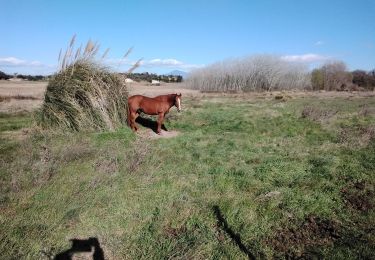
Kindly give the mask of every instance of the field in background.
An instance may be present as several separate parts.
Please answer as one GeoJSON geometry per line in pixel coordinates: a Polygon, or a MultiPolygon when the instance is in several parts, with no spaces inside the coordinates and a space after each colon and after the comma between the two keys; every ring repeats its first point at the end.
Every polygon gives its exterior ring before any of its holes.
{"type": "MultiPolygon", "coordinates": [[[[0,113],[0,185],[0,258],[46,258],[70,249],[69,239],[81,239],[96,238],[107,259],[214,258],[244,259],[254,257],[295,257],[336,259],[371,258],[375,249],[374,175],[375,169],[375,93],[320,92],[281,92],[241,94],[200,93],[169,84],[165,87],[131,86],[131,94],[154,95],[175,92],[183,92],[183,113],[177,113],[173,108],[165,123],[167,129],[178,131],[180,135],[167,139],[152,139],[133,134],[127,127],[113,132],[89,133],[43,133],[30,129],[33,123],[29,111],[35,107],[0,113]]],[[[43,86],[33,92],[15,92],[11,95],[43,96],[43,86]]],[[[22,101],[17,98],[0,102],[1,110],[6,103],[22,101]]],[[[37,104],[40,100],[28,100],[37,104]]],[[[142,132],[151,131],[142,127],[142,132]]]]}
{"type": "MultiPolygon", "coordinates": [[[[47,86],[47,82],[14,81],[13,81],[0,80],[0,112],[9,112],[13,113],[22,112],[29,112],[34,110],[40,106],[44,97],[45,90],[47,86]]],[[[144,82],[140,83],[135,82],[128,85],[130,95],[140,94],[144,95],[153,96],[165,94],[181,92],[184,95],[195,95],[199,93],[199,91],[184,88],[180,83],[163,83],[162,86],[152,86],[148,83],[144,82]]]]}
{"type": "MultiPolygon", "coordinates": [[[[229,96],[233,97],[237,96],[251,98],[262,98],[271,99],[279,97],[282,99],[294,98],[315,97],[319,98],[332,97],[348,98],[353,97],[375,97],[375,92],[336,92],[316,91],[312,92],[308,91],[284,91],[262,92],[255,92],[236,94],[232,94],[216,92],[210,92],[202,93],[198,90],[189,88],[183,83],[164,83],[160,86],[152,86],[146,82],[139,83],[135,82],[128,84],[129,95],[134,95],[138,94],[152,97],[158,95],[174,93],[182,93],[184,97],[201,96],[211,97],[220,96],[229,96]]],[[[47,84],[47,82],[41,82],[19,81],[14,82],[10,81],[0,80],[0,112],[11,113],[28,112],[32,111],[40,106],[42,102],[47,84]]]]}

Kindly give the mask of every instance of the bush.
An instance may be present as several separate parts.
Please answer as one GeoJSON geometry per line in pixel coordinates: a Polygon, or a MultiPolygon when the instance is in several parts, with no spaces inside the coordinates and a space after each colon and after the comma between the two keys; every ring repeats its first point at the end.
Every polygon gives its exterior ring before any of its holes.
{"type": "Polygon", "coordinates": [[[353,83],[366,90],[374,90],[375,88],[375,74],[374,72],[370,73],[372,72],[367,73],[366,71],[360,70],[356,70],[352,72],[353,78],[353,83]]]}
{"type": "Polygon", "coordinates": [[[4,79],[5,80],[12,78],[11,77],[11,76],[1,71],[0,72],[0,80],[4,79]]]}
{"type": "Polygon", "coordinates": [[[353,90],[356,86],[352,82],[353,77],[351,73],[347,71],[346,64],[340,61],[333,61],[325,63],[322,67],[313,70],[311,79],[312,85],[313,90],[339,91],[349,90],[353,90]]]}
{"type": "Polygon", "coordinates": [[[88,42],[83,53],[78,49],[72,59],[74,37],[63,58],[59,57],[60,63],[60,70],[49,82],[45,95],[44,102],[40,110],[37,114],[37,124],[44,128],[54,128],[71,129],[76,131],[85,130],[97,130],[106,129],[111,130],[116,128],[125,124],[127,113],[127,103],[128,93],[123,79],[119,74],[110,72],[99,64],[94,58],[98,50],[98,45],[88,42]]]}

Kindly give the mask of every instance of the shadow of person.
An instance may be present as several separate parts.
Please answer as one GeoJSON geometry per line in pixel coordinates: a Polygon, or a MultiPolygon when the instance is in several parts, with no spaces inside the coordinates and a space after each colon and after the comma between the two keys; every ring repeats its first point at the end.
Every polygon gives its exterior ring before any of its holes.
{"type": "Polygon", "coordinates": [[[222,213],[220,209],[217,205],[213,205],[212,209],[217,220],[217,224],[232,240],[239,248],[241,251],[247,255],[248,259],[256,259],[254,255],[252,253],[243,243],[241,239],[240,234],[235,233],[230,227],[227,222],[222,213]]]}
{"type": "MultiPolygon", "coordinates": [[[[150,129],[156,133],[157,133],[157,122],[152,120],[148,118],[144,118],[140,116],[138,116],[135,121],[142,126],[150,129]]],[[[166,131],[168,131],[164,124],[162,124],[161,128],[166,131]]]]}
{"type": "Polygon", "coordinates": [[[69,239],[72,243],[71,248],[56,255],[53,259],[56,260],[71,260],[74,254],[77,253],[92,252],[92,250],[94,250],[92,256],[94,260],[104,260],[104,253],[97,238],[93,237],[88,238],[90,239],[83,239],[85,240],[77,239],[69,239]]]}

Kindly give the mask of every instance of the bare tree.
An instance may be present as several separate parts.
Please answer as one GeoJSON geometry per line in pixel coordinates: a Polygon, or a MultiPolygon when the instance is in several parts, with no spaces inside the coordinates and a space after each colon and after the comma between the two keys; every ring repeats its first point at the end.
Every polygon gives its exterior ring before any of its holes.
{"type": "Polygon", "coordinates": [[[286,61],[277,56],[267,55],[259,55],[240,59],[235,59],[227,60],[215,63],[204,68],[193,71],[187,79],[187,83],[191,88],[198,89],[202,91],[218,91],[222,92],[235,91],[265,91],[287,89],[305,89],[310,87],[310,75],[306,66],[300,63],[295,63],[286,61]]]}
{"type": "Polygon", "coordinates": [[[341,61],[335,61],[324,64],[321,69],[323,75],[324,89],[329,91],[334,90],[346,90],[352,88],[352,75],[351,73],[347,71],[347,67],[345,63],[341,61]]]}

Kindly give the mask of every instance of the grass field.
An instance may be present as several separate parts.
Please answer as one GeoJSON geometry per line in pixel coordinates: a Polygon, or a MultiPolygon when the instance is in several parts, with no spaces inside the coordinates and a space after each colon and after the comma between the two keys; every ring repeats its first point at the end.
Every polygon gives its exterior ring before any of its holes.
{"type": "Polygon", "coordinates": [[[30,113],[16,114],[0,113],[0,156],[1,160],[0,183],[0,259],[29,259],[48,258],[71,248],[70,239],[82,239],[95,238],[106,259],[232,259],[290,257],[341,259],[372,258],[375,250],[374,174],[375,166],[375,97],[344,96],[335,98],[306,96],[278,100],[273,98],[255,98],[250,95],[206,96],[202,95],[183,99],[183,113],[177,113],[173,108],[165,124],[167,128],[180,132],[177,137],[155,139],[133,134],[127,127],[113,132],[89,133],[47,133],[31,129],[33,122],[30,113]]]}

